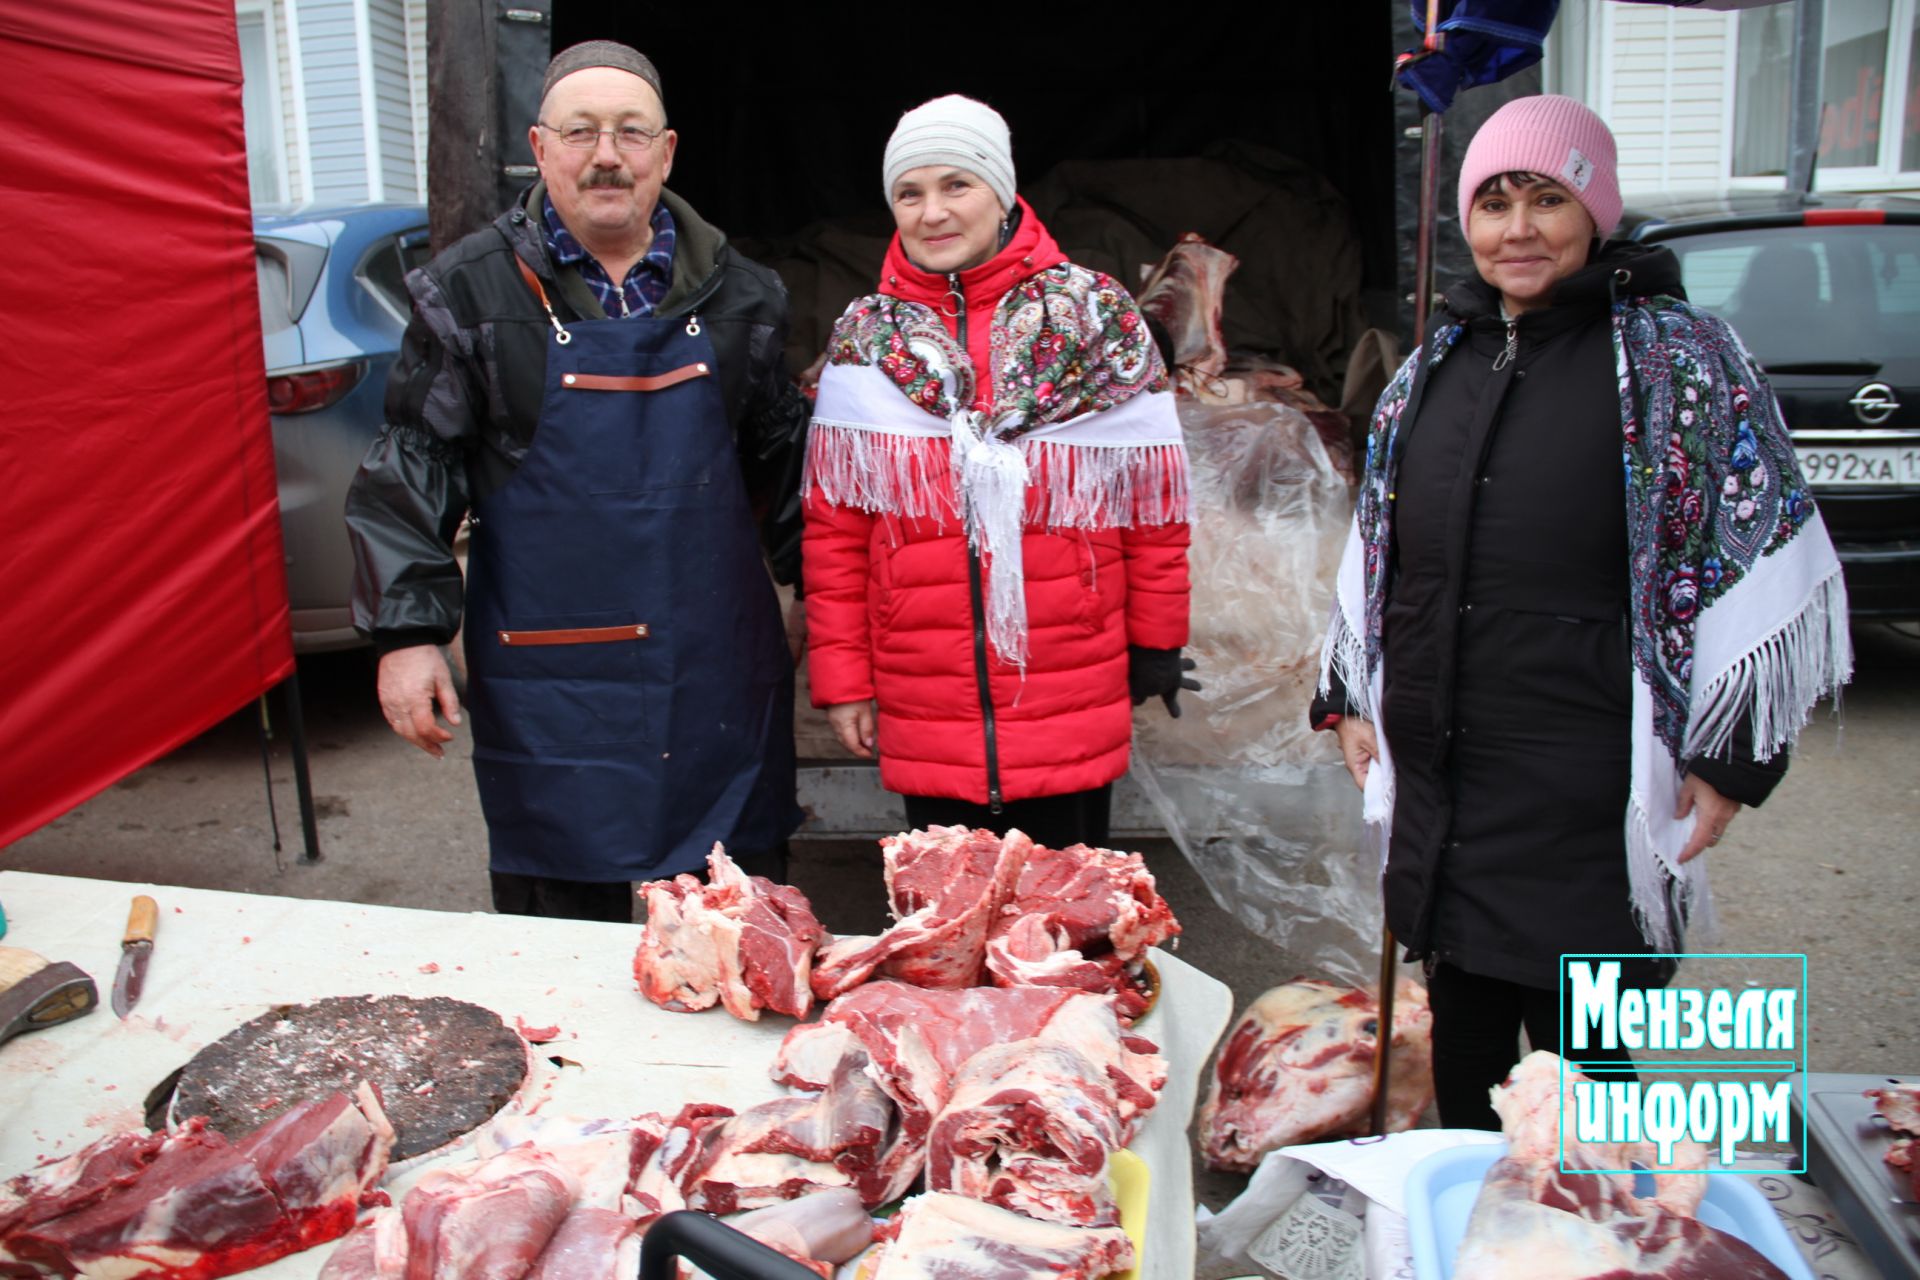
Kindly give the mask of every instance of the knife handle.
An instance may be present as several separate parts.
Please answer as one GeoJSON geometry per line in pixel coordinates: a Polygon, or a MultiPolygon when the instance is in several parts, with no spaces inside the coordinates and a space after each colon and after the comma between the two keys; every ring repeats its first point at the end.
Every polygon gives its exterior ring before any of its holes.
{"type": "Polygon", "coordinates": [[[144,942],[152,943],[157,926],[157,904],[151,896],[138,895],[133,900],[122,945],[144,942]]]}

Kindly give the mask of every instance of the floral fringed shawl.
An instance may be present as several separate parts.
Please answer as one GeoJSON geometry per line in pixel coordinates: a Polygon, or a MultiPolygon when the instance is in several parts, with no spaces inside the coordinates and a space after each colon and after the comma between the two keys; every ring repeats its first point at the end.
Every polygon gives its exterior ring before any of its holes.
{"type": "MultiPolygon", "coordinates": [[[[1838,692],[1852,672],[1847,603],[1839,561],[1804,480],[1770,385],[1733,330],[1718,318],[1672,297],[1650,296],[1615,302],[1611,328],[1622,425],[1622,472],[1627,514],[1633,680],[1631,793],[1625,841],[1636,922],[1655,951],[1677,951],[1682,924],[1708,910],[1703,860],[1678,864],[1693,822],[1674,818],[1685,760],[1730,751],[1736,725],[1746,717],[1758,760],[1792,743],[1818,698],[1838,692]]],[[[1380,398],[1368,436],[1365,474],[1336,589],[1336,602],[1322,658],[1321,691],[1337,671],[1355,713],[1378,722],[1381,697],[1381,630],[1388,580],[1399,427],[1418,378],[1425,347],[1408,358],[1380,398]]],[[[1392,814],[1392,767],[1381,731],[1382,759],[1369,776],[1364,810],[1387,842],[1392,814]]],[[[1464,329],[1455,323],[1433,334],[1428,374],[1452,352],[1464,329]]]]}
{"type": "Polygon", "coordinates": [[[994,413],[973,410],[980,372],[931,307],[882,294],[854,301],[834,328],[809,434],[802,493],[815,492],[828,502],[879,514],[942,521],[955,514],[988,567],[988,636],[1001,659],[1025,667],[1028,641],[1020,542],[1025,527],[1085,529],[1159,525],[1189,520],[1188,461],[1168,379],[1137,307],[1117,282],[1067,263],[1020,282],[1001,300],[990,320],[994,413]]]}

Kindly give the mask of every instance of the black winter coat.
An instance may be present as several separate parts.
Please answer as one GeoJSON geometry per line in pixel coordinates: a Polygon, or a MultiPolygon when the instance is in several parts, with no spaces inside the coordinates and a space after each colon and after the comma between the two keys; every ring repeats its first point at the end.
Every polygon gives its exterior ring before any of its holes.
{"type": "MultiPolygon", "coordinates": [[[[551,324],[516,267],[515,255],[540,277],[560,321],[606,318],[593,292],[573,269],[557,270],[549,260],[539,219],[545,187],[536,183],[519,206],[450,247],[407,278],[415,307],[387,386],[385,423],[350,490],[345,511],[356,562],[352,622],[383,652],[412,644],[450,642],[460,626],[463,587],[451,545],[467,508],[506,483],[529,451],[541,408],[551,324]]],[[[798,582],[801,526],[798,486],[810,409],[784,368],[787,298],[777,274],[731,250],[723,234],[672,193],[662,191],[678,229],[673,280],[656,316],[697,315],[715,349],[719,382],[745,480],[776,580],[798,582]]]]}
{"type": "MultiPolygon", "coordinates": [[[[1397,784],[1384,897],[1389,928],[1410,951],[1473,973],[1538,988],[1555,988],[1562,952],[1646,953],[1648,948],[1632,918],[1624,839],[1630,780],[1632,683],[1627,617],[1628,573],[1620,411],[1610,330],[1610,279],[1621,264],[1632,265],[1633,292],[1683,295],[1672,252],[1620,245],[1562,283],[1552,306],[1504,322],[1498,293],[1478,279],[1449,291],[1435,327],[1465,321],[1468,331],[1432,372],[1418,379],[1400,429],[1392,575],[1383,622],[1383,719],[1397,784]]],[[[1696,760],[1691,767],[1724,795],[1750,805],[1764,799],[1786,766],[1784,754],[1763,765],[1737,740],[1732,760],[1696,760]]],[[[1657,983],[1665,975],[1651,964],[1630,966],[1632,979],[1657,983]]],[[[1343,708],[1338,699],[1316,703],[1314,721],[1343,708]]]]}

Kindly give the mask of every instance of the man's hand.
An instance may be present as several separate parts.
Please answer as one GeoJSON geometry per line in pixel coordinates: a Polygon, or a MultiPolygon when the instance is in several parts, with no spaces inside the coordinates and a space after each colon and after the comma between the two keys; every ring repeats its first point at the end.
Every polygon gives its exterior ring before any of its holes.
{"type": "Polygon", "coordinates": [[[833,705],[826,708],[827,721],[842,745],[856,757],[867,759],[873,758],[875,745],[875,709],[872,700],[853,702],[833,705]]]}
{"type": "Polygon", "coordinates": [[[386,720],[399,736],[437,759],[444,756],[443,744],[452,740],[454,734],[435,719],[436,704],[450,726],[460,724],[459,702],[448,666],[437,645],[427,644],[392,650],[379,659],[377,678],[378,699],[386,720]]]}
{"type": "Polygon", "coordinates": [[[785,622],[786,634],[792,661],[797,668],[805,651],[807,637],[807,627],[805,603],[804,598],[796,598],[791,603],[788,609],[785,622]]]}
{"type": "Polygon", "coordinates": [[[1683,780],[1675,815],[1675,819],[1684,819],[1691,811],[1695,816],[1695,823],[1689,840],[1678,856],[1678,862],[1684,864],[1719,842],[1727,827],[1742,807],[1740,803],[1727,798],[1697,775],[1689,775],[1683,780]]]}
{"type": "Polygon", "coordinates": [[[1345,765],[1357,786],[1364,792],[1369,771],[1378,754],[1376,732],[1372,722],[1353,716],[1344,716],[1334,727],[1345,765]]]}

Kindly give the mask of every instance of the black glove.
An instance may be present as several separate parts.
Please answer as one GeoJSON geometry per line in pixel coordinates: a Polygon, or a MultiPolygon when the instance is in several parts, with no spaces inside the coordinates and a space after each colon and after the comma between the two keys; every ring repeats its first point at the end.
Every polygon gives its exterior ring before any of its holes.
{"type": "Polygon", "coordinates": [[[1202,687],[1198,681],[1183,674],[1196,669],[1196,661],[1182,657],[1182,649],[1154,649],[1129,645],[1129,688],[1133,706],[1138,706],[1155,696],[1161,697],[1171,717],[1178,718],[1182,715],[1176,698],[1180,690],[1200,691],[1202,687]]]}

